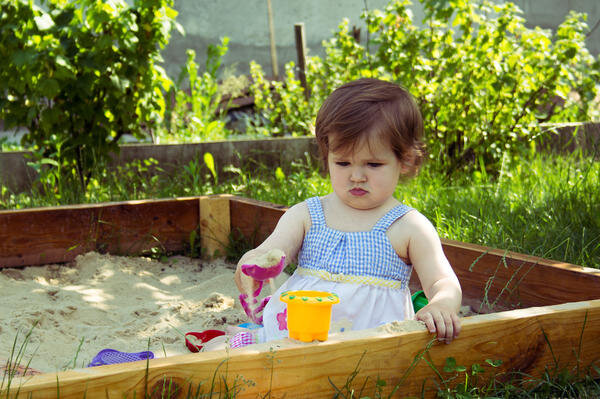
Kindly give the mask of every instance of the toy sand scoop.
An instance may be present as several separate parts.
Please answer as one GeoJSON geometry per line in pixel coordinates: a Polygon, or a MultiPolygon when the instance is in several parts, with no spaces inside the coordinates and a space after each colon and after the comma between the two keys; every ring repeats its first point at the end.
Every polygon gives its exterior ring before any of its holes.
{"type": "Polygon", "coordinates": [[[287,325],[289,333],[289,337],[295,339],[305,342],[310,342],[314,340],[327,341],[330,326],[332,305],[339,303],[340,300],[337,294],[328,292],[304,290],[297,291],[288,291],[284,292],[280,295],[280,299],[287,304],[287,325]]]}

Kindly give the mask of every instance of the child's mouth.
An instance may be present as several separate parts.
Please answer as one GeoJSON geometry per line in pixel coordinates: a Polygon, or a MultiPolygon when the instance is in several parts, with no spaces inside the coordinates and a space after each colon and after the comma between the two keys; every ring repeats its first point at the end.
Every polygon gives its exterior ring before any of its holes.
{"type": "Polygon", "coordinates": [[[350,190],[350,193],[355,196],[362,196],[368,193],[369,192],[365,190],[360,188],[354,188],[350,190]]]}

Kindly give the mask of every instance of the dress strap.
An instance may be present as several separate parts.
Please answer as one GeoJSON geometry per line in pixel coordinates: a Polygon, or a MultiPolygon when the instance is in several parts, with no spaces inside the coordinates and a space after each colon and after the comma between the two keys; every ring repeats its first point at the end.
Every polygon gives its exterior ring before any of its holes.
{"type": "Polygon", "coordinates": [[[325,226],[325,219],[321,202],[319,197],[315,196],[307,199],[306,200],[311,219],[312,226],[325,226]]]}
{"type": "Polygon", "coordinates": [[[377,222],[373,228],[374,231],[380,231],[385,232],[391,225],[393,223],[398,219],[402,217],[414,208],[401,204],[393,208],[389,211],[377,222]]]}

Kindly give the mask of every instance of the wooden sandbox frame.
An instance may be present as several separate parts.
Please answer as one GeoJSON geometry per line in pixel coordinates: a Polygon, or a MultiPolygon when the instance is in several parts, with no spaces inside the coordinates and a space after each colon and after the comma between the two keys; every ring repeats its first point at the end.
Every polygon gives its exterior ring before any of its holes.
{"type": "MultiPolygon", "coordinates": [[[[395,332],[362,331],[333,336],[324,343],[303,344],[280,340],[277,344],[262,344],[229,351],[217,351],[23,377],[12,380],[11,392],[0,391],[0,397],[21,397],[44,398],[126,398],[161,397],[161,391],[170,390],[169,398],[186,397],[191,386],[194,393],[201,382],[206,392],[215,380],[217,389],[223,389],[223,378],[230,387],[235,384],[244,388],[236,397],[261,397],[270,391],[272,397],[330,397],[336,392],[332,384],[341,389],[354,371],[359,371],[351,386],[359,391],[366,379],[365,393],[373,392],[375,381],[385,380],[384,394],[402,382],[395,396],[432,396],[441,382],[432,364],[441,373],[447,358],[455,358],[457,364],[468,366],[479,364],[486,369],[485,377],[515,371],[538,377],[546,370],[562,369],[585,373],[593,365],[600,366],[600,270],[455,241],[443,240],[444,250],[461,282],[464,298],[482,298],[484,304],[497,303],[516,309],[463,318],[461,336],[450,345],[435,342],[427,331],[395,332]],[[488,360],[503,361],[496,369],[486,364],[488,360]]],[[[18,211],[0,211],[0,267],[18,267],[71,261],[79,254],[92,250],[120,254],[138,254],[157,245],[164,251],[183,251],[190,243],[190,238],[199,233],[202,247],[209,253],[222,249],[232,235],[243,236],[257,244],[271,232],[286,208],[272,204],[228,195],[27,209],[18,211]]]]}

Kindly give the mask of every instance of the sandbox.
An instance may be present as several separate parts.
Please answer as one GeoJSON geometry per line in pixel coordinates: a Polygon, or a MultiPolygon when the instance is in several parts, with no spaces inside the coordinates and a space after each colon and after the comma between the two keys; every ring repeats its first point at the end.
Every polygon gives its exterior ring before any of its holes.
{"type": "MultiPolygon", "coordinates": [[[[461,336],[450,345],[438,343],[423,328],[405,328],[400,325],[335,335],[325,342],[306,344],[285,340],[238,349],[168,356],[151,360],[41,374],[13,379],[9,396],[44,398],[140,397],[154,393],[155,397],[185,397],[191,387],[195,393],[201,383],[203,392],[235,388],[238,397],[258,397],[269,393],[275,397],[331,397],[337,387],[341,389],[358,367],[352,386],[359,390],[366,381],[365,392],[372,392],[377,381],[385,381],[384,394],[400,384],[396,393],[405,396],[433,396],[440,382],[438,373],[450,357],[460,365],[485,364],[488,359],[501,365],[486,369],[486,375],[516,371],[537,377],[547,368],[586,372],[600,361],[600,271],[583,267],[465,243],[443,240],[444,250],[461,282],[466,303],[483,314],[464,318],[461,336]]],[[[20,211],[0,211],[0,267],[33,266],[72,262],[77,256],[91,251],[116,255],[138,254],[156,249],[165,253],[193,249],[198,236],[204,254],[223,254],[231,237],[261,242],[272,229],[286,208],[272,204],[227,195],[32,209],[20,211]]],[[[7,396],[5,387],[0,396],[7,396]]]]}

